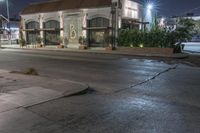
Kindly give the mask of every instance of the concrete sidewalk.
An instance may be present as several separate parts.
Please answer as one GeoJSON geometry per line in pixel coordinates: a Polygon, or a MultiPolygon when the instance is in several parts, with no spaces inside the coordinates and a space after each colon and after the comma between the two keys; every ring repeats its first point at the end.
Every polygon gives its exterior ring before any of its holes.
{"type": "Polygon", "coordinates": [[[3,133],[30,133],[28,132],[35,133],[59,133],[65,128],[62,128],[58,125],[42,117],[41,117],[30,111],[26,108],[36,105],[61,98],[76,94],[88,89],[88,86],[83,84],[62,79],[51,79],[47,77],[33,76],[24,75],[20,74],[14,74],[9,72],[5,70],[0,70],[0,132],[3,133]]]}
{"type": "Polygon", "coordinates": [[[189,55],[185,53],[173,54],[165,54],[149,53],[142,53],[140,52],[134,53],[131,51],[125,51],[118,49],[119,50],[109,51],[104,48],[92,48],[84,50],[68,48],[64,48],[62,49],[55,46],[47,46],[43,48],[36,48],[35,46],[31,46],[22,48],[21,49],[19,45],[3,45],[0,47],[10,49],[15,49],[32,50],[48,51],[65,52],[76,52],[83,53],[100,54],[109,54],[116,55],[129,56],[133,56],[150,57],[156,57],[169,58],[173,58],[178,59],[187,58],[188,56],[189,55]]]}
{"type": "Polygon", "coordinates": [[[0,69],[0,93],[6,93],[10,91],[16,91],[23,88],[38,87],[40,87],[52,90],[57,91],[61,93],[66,96],[67,95],[71,95],[78,92],[82,91],[88,88],[88,86],[84,84],[77,82],[71,81],[64,79],[53,79],[48,77],[38,76],[25,75],[23,74],[12,73],[8,71],[0,69]]]}

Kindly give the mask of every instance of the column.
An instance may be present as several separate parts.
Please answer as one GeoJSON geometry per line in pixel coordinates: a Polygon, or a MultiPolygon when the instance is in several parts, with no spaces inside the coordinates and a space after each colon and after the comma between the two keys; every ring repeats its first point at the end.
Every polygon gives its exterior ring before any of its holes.
{"type": "Polygon", "coordinates": [[[26,37],[26,30],[25,32],[26,28],[25,19],[22,18],[21,21],[21,30],[20,28],[21,32],[19,38],[20,36],[20,39],[24,38],[22,39],[27,40],[26,37]]]}
{"type": "Polygon", "coordinates": [[[60,24],[60,36],[63,40],[63,43],[62,43],[64,46],[64,19],[63,12],[61,11],[59,12],[60,24]]]}
{"type": "MultiPolygon", "coordinates": [[[[44,15],[42,14],[40,14],[39,16],[39,20],[40,28],[39,26],[40,30],[40,36],[43,40],[44,38],[44,34],[43,27],[44,29],[43,24],[44,15]]],[[[44,45],[44,41],[42,41],[42,45],[44,45]]]]}

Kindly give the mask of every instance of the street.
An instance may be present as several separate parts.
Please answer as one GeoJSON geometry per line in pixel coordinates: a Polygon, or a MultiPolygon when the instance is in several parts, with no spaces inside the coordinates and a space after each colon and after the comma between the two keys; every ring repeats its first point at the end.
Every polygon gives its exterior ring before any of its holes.
{"type": "Polygon", "coordinates": [[[200,53],[200,42],[189,42],[185,43],[182,43],[185,45],[184,50],[185,51],[190,53],[197,54],[199,55],[200,53]]]}
{"type": "Polygon", "coordinates": [[[41,133],[130,133],[200,133],[200,127],[200,68],[185,64],[175,60],[155,59],[146,59],[142,57],[125,56],[104,54],[65,52],[28,50],[0,49],[0,69],[11,71],[19,71],[28,68],[33,68],[37,70],[40,76],[48,77],[54,79],[63,79],[75,82],[79,82],[89,86],[90,90],[82,94],[68,97],[64,97],[39,104],[6,112],[0,113],[0,132],[11,133],[13,130],[16,133],[28,132],[41,133]],[[29,112],[24,113],[25,110],[29,112]]]}

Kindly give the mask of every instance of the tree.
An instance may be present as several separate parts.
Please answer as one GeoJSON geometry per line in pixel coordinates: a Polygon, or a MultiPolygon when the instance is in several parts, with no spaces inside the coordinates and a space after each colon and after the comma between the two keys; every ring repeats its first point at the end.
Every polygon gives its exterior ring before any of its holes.
{"type": "Polygon", "coordinates": [[[178,23],[178,25],[176,31],[178,36],[178,40],[180,44],[183,42],[191,40],[192,37],[195,31],[194,28],[195,30],[195,21],[191,19],[185,19],[181,18],[178,23]]]}
{"type": "Polygon", "coordinates": [[[195,25],[194,29],[196,34],[200,34],[200,20],[196,20],[198,21],[195,21],[195,25]]]}

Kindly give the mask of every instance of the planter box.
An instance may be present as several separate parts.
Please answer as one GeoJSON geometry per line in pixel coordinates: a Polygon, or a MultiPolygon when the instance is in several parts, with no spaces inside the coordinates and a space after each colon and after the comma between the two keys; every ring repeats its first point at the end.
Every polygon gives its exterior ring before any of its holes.
{"type": "Polygon", "coordinates": [[[64,48],[64,45],[57,45],[57,48],[64,48]]]}
{"type": "Polygon", "coordinates": [[[81,50],[86,50],[88,48],[87,45],[80,45],[79,48],[81,50]]]}
{"type": "Polygon", "coordinates": [[[166,55],[172,55],[174,53],[174,49],[172,48],[151,48],[153,47],[139,48],[140,47],[136,48],[138,47],[133,48],[123,47],[119,47],[118,50],[124,52],[130,53],[141,54],[148,54],[146,55],[150,54],[159,55],[159,54],[166,55]]]}
{"type": "Polygon", "coordinates": [[[116,48],[108,47],[106,47],[106,51],[111,51],[116,50],[116,48]]]}
{"type": "Polygon", "coordinates": [[[44,46],[41,44],[37,44],[37,48],[42,48],[44,46]]]}

